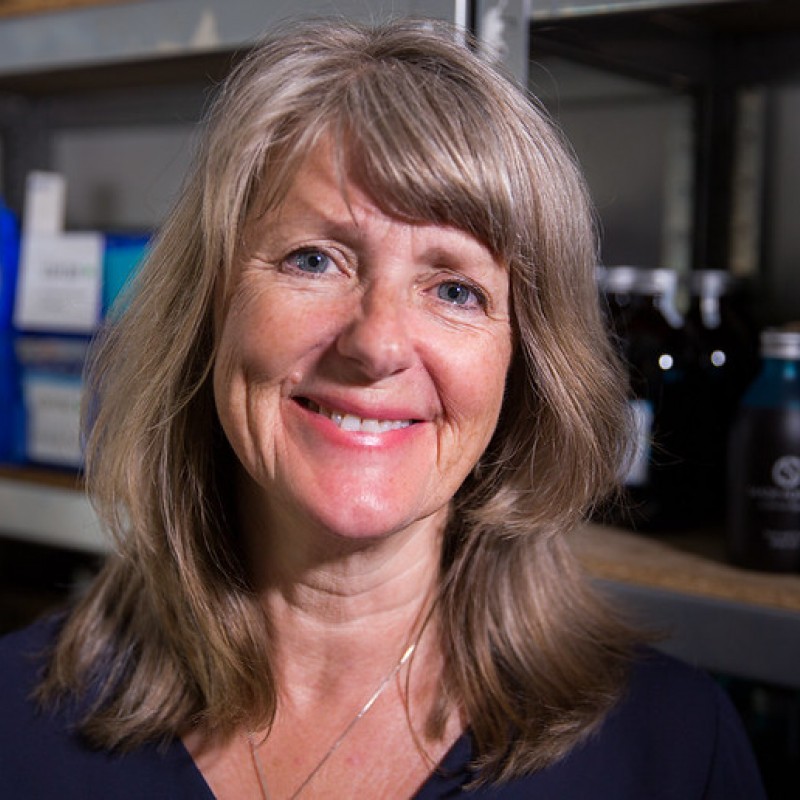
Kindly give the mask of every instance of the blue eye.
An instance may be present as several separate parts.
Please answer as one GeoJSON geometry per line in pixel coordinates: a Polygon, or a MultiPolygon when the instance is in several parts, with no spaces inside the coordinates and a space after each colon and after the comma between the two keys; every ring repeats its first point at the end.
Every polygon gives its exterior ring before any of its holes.
{"type": "Polygon", "coordinates": [[[291,265],[304,272],[315,274],[322,274],[329,268],[330,260],[327,255],[317,250],[309,250],[294,252],[288,259],[291,265]]]}
{"type": "Polygon", "coordinates": [[[483,305],[483,299],[478,292],[468,285],[457,281],[448,281],[441,284],[437,287],[437,296],[442,300],[452,305],[463,306],[483,305]]]}

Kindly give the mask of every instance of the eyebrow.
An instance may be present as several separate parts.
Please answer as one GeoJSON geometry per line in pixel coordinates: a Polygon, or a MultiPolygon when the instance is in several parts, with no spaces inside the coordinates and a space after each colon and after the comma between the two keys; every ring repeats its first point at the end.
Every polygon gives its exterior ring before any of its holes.
{"type": "MultiPolygon", "coordinates": [[[[347,199],[344,195],[335,215],[325,204],[319,204],[304,197],[293,200],[294,210],[286,214],[286,204],[263,216],[261,221],[265,222],[274,214],[274,224],[266,226],[264,240],[267,246],[276,246],[287,225],[293,229],[302,229],[304,224],[319,226],[317,230],[311,231],[310,236],[322,236],[336,240],[356,250],[366,240],[362,228],[351,211],[352,204],[347,203],[347,199]],[[339,210],[346,211],[342,216],[339,210]]],[[[367,198],[370,205],[386,218],[420,228],[429,227],[446,231],[459,238],[459,248],[479,250],[485,252],[501,273],[508,274],[508,265],[470,232],[453,225],[444,225],[434,221],[405,219],[383,211],[373,200],[367,198]]],[[[453,249],[438,243],[426,247],[422,254],[428,259],[441,261],[444,265],[455,260],[453,249]]]]}
{"type": "Polygon", "coordinates": [[[325,234],[335,238],[352,239],[362,238],[360,227],[350,212],[344,218],[330,213],[325,209],[304,202],[301,209],[293,211],[287,215],[285,206],[280,208],[275,212],[269,212],[258,221],[267,226],[267,234],[271,230],[281,230],[289,226],[293,228],[305,225],[318,225],[324,228],[325,234]],[[271,216],[273,224],[268,224],[271,216]]]}

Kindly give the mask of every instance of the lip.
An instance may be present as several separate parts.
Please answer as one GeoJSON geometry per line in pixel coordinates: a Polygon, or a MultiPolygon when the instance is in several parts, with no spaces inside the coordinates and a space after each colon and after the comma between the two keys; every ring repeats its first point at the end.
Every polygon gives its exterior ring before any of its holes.
{"type": "Polygon", "coordinates": [[[317,394],[305,394],[301,392],[297,392],[292,395],[291,400],[308,412],[321,416],[308,407],[309,403],[331,410],[363,419],[371,419],[382,421],[408,420],[413,424],[430,420],[430,415],[408,407],[370,404],[350,398],[343,398],[317,394]]]}
{"type": "MultiPolygon", "coordinates": [[[[383,454],[396,453],[396,448],[405,446],[412,441],[416,441],[419,435],[430,426],[417,421],[409,425],[379,432],[346,430],[338,425],[329,417],[313,410],[303,403],[293,399],[290,403],[289,418],[294,420],[299,436],[313,447],[331,447],[349,452],[354,457],[360,453],[383,454]]],[[[370,420],[378,417],[365,417],[370,420]]],[[[395,419],[393,416],[383,419],[395,419]]]]}

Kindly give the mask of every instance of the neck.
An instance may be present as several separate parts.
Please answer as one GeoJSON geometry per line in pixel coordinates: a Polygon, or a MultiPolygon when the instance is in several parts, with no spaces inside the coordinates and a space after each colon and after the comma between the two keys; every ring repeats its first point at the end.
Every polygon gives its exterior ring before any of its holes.
{"type": "Polygon", "coordinates": [[[435,595],[440,564],[441,540],[446,514],[442,513],[380,540],[342,540],[319,531],[283,527],[271,519],[268,534],[252,524],[246,530],[254,581],[272,631],[274,662],[281,691],[296,694],[292,687],[303,687],[302,694],[308,696],[317,690],[329,693],[360,675],[369,676],[385,672],[417,637],[435,595]]]}

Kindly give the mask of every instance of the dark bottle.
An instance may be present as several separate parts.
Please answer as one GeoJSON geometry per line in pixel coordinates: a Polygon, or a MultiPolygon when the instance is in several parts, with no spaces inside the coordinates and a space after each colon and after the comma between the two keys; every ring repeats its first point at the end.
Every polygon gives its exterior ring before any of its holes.
{"type": "Polygon", "coordinates": [[[738,302],[741,298],[740,285],[729,272],[722,270],[695,270],[690,277],[691,300],[686,319],[688,333],[691,339],[695,362],[693,413],[690,423],[692,429],[687,456],[695,473],[695,509],[698,525],[715,525],[724,523],[726,510],[727,458],[730,429],[740,401],[758,368],[758,342],[755,330],[738,302]]]}
{"type": "Polygon", "coordinates": [[[761,334],[762,370],[744,395],[731,435],[730,447],[727,536],[731,560],[742,566],[767,571],[800,572],[800,331],[768,330],[761,334]]]}
{"type": "Polygon", "coordinates": [[[630,373],[630,403],[636,436],[635,452],[624,480],[626,501],[607,515],[607,520],[640,530],[679,529],[691,524],[693,517],[690,498],[692,484],[685,457],[688,440],[687,418],[691,408],[692,359],[683,319],[676,305],[678,277],[674,270],[620,267],[607,269],[604,276],[604,288],[612,326],[630,373]]]}
{"type": "Polygon", "coordinates": [[[640,294],[637,288],[643,269],[632,266],[619,266],[603,269],[599,274],[599,284],[605,299],[605,307],[612,331],[617,338],[617,343],[623,355],[625,355],[628,326],[628,321],[631,316],[647,306],[649,302],[646,296],[640,294]]]}

